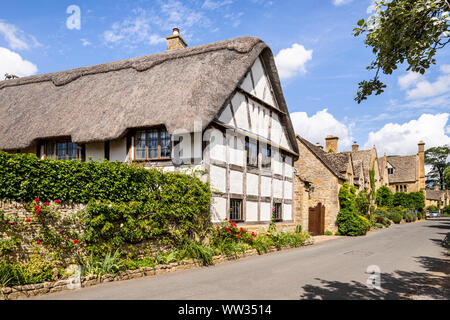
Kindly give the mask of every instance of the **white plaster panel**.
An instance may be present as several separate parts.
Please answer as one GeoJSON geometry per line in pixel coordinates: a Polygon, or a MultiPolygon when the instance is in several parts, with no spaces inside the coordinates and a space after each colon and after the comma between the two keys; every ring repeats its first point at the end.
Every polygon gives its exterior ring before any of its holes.
{"type": "Polygon", "coordinates": [[[288,204],[284,204],[283,206],[283,210],[282,214],[283,216],[283,220],[290,221],[294,220],[293,219],[292,210],[292,205],[288,204]]]}
{"type": "Polygon", "coordinates": [[[211,187],[219,192],[221,192],[225,193],[226,191],[226,169],[224,168],[219,167],[211,165],[210,168],[210,175],[211,187]]]}
{"type": "Polygon", "coordinates": [[[234,126],[233,118],[231,110],[231,106],[229,105],[224,109],[219,117],[219,121],[220,121],[229,125],[234,126]]]}
{"type": "Polygon", "coordinates": [[[235,121],[236,119],[237,128],[245,130],[250,130],[248,123],[247,104],[247,102],[244,96],[240,93],[236,93],[232,99],[235,121]]]}
{"type": "Polygon", "coordinates": [[[275,174],[282,175],[283,173],[283,161],[279,152],[279,150],[274,150],[273,154],[272,155],[272,169],[274,173],[275,174]]]}
{"type": "Polygon", "coordinates": [[[284,193],[284,198],[290,200],[292,200],[293,185],[292,182],[286,181],[283,183],[285,184],[284,193]]]}
{"type": "Polygon", "coordinates": [[[271,197],[272,181],[273,180],[269,177],[261,177],[261,196],[264,197],[271,197]]]}
{"type": "Polygon", "coordinates": [[[232,170],[230,172],[230,192],[234,194],[243,194],[243,174],[244,173],[232,170]]]}
{"type": "Polygon", "coordinates": [[[232,164],[240,166],[244,166],[245,144],[245,140],[240,137],[235,136],[231,136],[228,141],[229,163],[232,164]]]}
{"type": "Polygon", "coordinates": [[[257,222],[258,220],[258,202],[247,201],[246,216],[246,222],[257,222]]]}
{"type": "MultiPolygon", "coordinates": [[[[265,74],[262,63],[259,58],[255,61],[255,62],[252,68],[253,75],[255,86],[255,95],[262,100],[266,99],[265,98],[264,95],[264,91],[267,87],[268,83],[265,74]]],[[[268,94],[268,92],[265,93],[268,94]]]]}
{"type": "MultiPolygon", "coordinates": [[[[226,145],[225,138],[220,130],[214,129],[213,130],[208,131],[210,144],[209,145],[209,158],[212,159],[221,161],[225,162],[227,161],[226,152],[226,145]]],[[[203,157],[207,159],[207,156],[203,157]]]]}
{"type": "Polygon", "coordinates": [[[253,94],[253,86],[251,78],[250,73],[247,73],[247,74],[243,82],[240,87],[247,92],[253,94]]]}
{"type": "Polygon", "coordinates": [[[227,216],[227,201],[225,198],[217,197],[212,197],[211,213],[212,217],[212,222],[215,223],[219,222],[223,222],[227,216]]]}
{"type": "Polygon", "coordinates": [[[293,167],[292,163],[293,159],[290,157],[286,157],[285,160],[285,176],[291,178],[292,178],[293,174],[293,167]]]}
{"type": "Polygon", "coordinates": [[[276,179],[274,179],[273,182],[273,196],[276,198],[282,198],[283,194],[283,189],[282,191],[283,185],[283,181],[276,179]]]}
{"type": "Polygon", "coordinates": [[[113,162],[117,161],[121,162],[125,162],[127,157],[126,143],[126,139],[117,139],[119,140],[114,140],[110,142],[110,161],[113,162]]]}
{"type": "Polygon", "coordinates": [[[104,143],[89,143],[91,144],[86,144],[86,158],[89,162],[90,157],[93,161],[103,161],[104,159],[104,143]]]}
{"type": "Polygon", "coordinates": [[[247,174],[247,194],[249,195],[253,195],[258,196],[258,190],[259,178],[257,175],[251,174],[247,174]]]}
{"type": "Polygon", "coordinates": [[[272,213],[271,203],[262,202],[261,205],[261,214],[260,216],[261,222],[267,222],[271,221],[272,213]]]}

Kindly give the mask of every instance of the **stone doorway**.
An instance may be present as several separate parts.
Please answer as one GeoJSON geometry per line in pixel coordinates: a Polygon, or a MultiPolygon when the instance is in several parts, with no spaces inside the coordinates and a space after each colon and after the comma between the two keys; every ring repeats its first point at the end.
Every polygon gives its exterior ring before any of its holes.
{"type": "Polygon", "coordinates": [[[309,208],[309,215],[308,230],[313,236],[324,235],[325,229],[325,207],[320,203],[314,208],[309,208]]]}

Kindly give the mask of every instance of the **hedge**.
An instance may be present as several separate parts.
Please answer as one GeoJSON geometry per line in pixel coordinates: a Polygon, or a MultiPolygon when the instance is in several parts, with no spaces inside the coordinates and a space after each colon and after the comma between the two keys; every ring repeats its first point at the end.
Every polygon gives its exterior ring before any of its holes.
{"type": "Polygon", "coordinates": [[[180,183],[195,186],[195,190],[185,190],[191,192],[209,193],[209,187],[199,181],[195,182],[196,177],[181,178],[182,175],[172,174],[165,174],[156,169],[150,170],[122,163],[105,162],[93,162],[42,160],[31,154],[17,154],[13,155],[0,151],[0,199],[22,202],[29,202],[37,197],[45,201],[49,201],[57,199],[64,202],[86,204],[91,200],[105,200],[116,202],[148,201],[152,194],[158,190],[165,189],[164,197],[180,183]]]}

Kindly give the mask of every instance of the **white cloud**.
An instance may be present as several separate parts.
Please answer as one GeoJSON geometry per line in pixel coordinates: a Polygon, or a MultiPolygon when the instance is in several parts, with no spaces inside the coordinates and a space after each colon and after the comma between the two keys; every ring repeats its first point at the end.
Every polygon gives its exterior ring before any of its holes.
{"type": "Polygon", "coordinates": [[[82,43],[83,46],[89,46],[93,44],[86,39],[82,38],[83,39],[80,39],[82,43]]]}
{"type": "Polygon", "coordinates": [[[340,138],[339,143],[339,150],[342,150],[352,144],[353,140],[351,133],[351,125],[348,126],[334,118],[334,116],[328,112],[328,109],[324,109],[309,117],[306,112],[295,112],[290,114],[291,119],[294,127],[295,132],[314,144],[319,143],[324,146],[325,142],[325,138],[330,135],[338,136],[340,138]]]}
{"type": "Polygon", "coordinates": [[[417,83],[415,88],[412,89],[407,92],[407,99],[411,100],[416,99],[428,98],[440,95],[446,93],[450,91],[450,73],[445,75],[439,76],[435,82],[431,82],[424,80],[417,83]]]}
{"type": "Polygon", "coordinates": [[[381,155],[385,153],[393,155],[405,155],[417,153],[417,144],[423,140],[426,144],[426,148],[450,144],[449,130],[450,128],[447,124],[450,114],[448,113],[443,113],[439,114],[422,114],[419,119],[402,124],[394,123],[388,123],[381,129],[376,132],[370,132],[368,141],[365,145],[365,148],[369,148],[376,144],[377,150],[381,155]]]}
{"type": "Polygon", "coordinates": [[[14,50],[27,50],[33,47],[40,46],[40,44],[35,37],[26,34],[13,25],[2,21],[0,21],[0,35],[3,36],[9,47],[14,50]]]}
{"type": "Polygon", "coordinates": [[[348,4],[354,1],[352,0],[333,0],[333,4],[336,6],[340,6],[348,4]]]}
{"type": "Polygon", "coordinates": [[[375,0],[372,0],[370,5],[369,6],[366,10],[366,13],[369,14],[373,14],[375,12],[376,8],[376,4],[375,0]]]}
{"type": "Polygon", "coordinates": [[[275,58],[279,73],[281,78],[284,79],[292,78],[293,77],[300,73],[306,73],[305,65],[308,61],[312,60],[313,50],[306,50],[304,46],[296,43],[290,48],[281,50],[275,58]]]}
{"type": "Polygon", "coordinates": [[[450,90],[450,65],[442,65],[440,68],[441,75],[433,82],[428,81],[425,77],[418,73],[410,72],[398,78],[398,84],[402,90],[407,90],[406,95],[407,100],[417,100],[435,97],[443,94],[447,94],[450,90]]]}
{"type": "Polygon", "coordinates": [[[407,89],[418,82],[421,78],[422,80],[422,75],[419,73],[412,72],[408,72],[407,74],[398,78],[398,83],[402,90],[406,90],[407,89]]]}
{"type": "Polygon", "coordinates": [[[31,75],[36,74],[38,70],[36,65],[28,61],[23,59],[20,55],[6,48],[0,47],[0,79],[3,80],[3,75],[6,73],[13,74],[22,77],[31,75]]]}
{"type": "Polygon", "coordinates": [[[220,1],[206,0],[203,4],[202,8],[212,10],[214,10],[226,5],[232,4],[233,2],[233,0],[224,0],[220,1]]]}

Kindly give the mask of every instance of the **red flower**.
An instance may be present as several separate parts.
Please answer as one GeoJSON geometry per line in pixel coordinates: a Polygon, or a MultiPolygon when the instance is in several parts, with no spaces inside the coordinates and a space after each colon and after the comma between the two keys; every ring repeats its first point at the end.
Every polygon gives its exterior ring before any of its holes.
{"type": "Polygon", "coordinates": [[[39,216],[41,212],[40,210],[37,210],[36,213],[37,216],[39,216]]]}
{"type": "Polygon", "coordinates": [[[66,235],[63,237],[66,239],[68,239],[68,236],[66,235]]]}
{"type": "Polygon", "coordinates": [[[10,225],[12,226],[16,223],[13,222],[11,222],[10,225]]]}
{"type": "Polygon", "coordinates": [[[36,244],[37,242],[38,246],[40,244],[40,240],[37,240],[36,244]]]}
{"type": "Polygon", "coordinates": [[[238,238],[241,236],[238,234],[237,237],[238,238]]]}
{"type": "Polygon", "coordinates": [[[78,240],[74,240],[73,242],[74,244],[78,244],[78,240]]]}
{"type": "Polygon", "coordinates": [[[46,206],[49,206],[49,203],[47,202],[46,201],[44,205],[46,206]]]}
{"type": "Polygon", "coordinates": [[[4,220],[5,224],[9,223],[9,220],[5,220],[5,222],[4,220]]]}
{"type": "Polygon", "coordinates": [[[31,219],[27,218],[25,221],[28,223],[31,222],[31,219]]]}
{"type": "Polygon", "coordinates": [[[230,232],[229,230],[229,234],[232,234],[231,230],[230,232]]]}
{"type": "Polygon", "coordinates": [[[241,232],[243,232],[243,228],[241,226],[240,231],[241,232]]]}
{"type": "Polygon", "coordinates": [[[60,202],[60,200],[54,200],[56,201],[54,202],[59,204],[60,202]]]}
{"type": "Polygon", "coordinates": [[[38,203],[40,202],[40,199],[39,198],[35,198],[35,202],[38,203]]]}
{"type": "Polygon", "coordinates": [[[218,225],[217,228],[218,231],[220,229],[218,225]]]}
{"type": "Polygon", "coordinates": [[[252,239],[251,237],[250,242],[253,242],[253,238],[252,239]]]}
{"type": "Polygon", "coordinates": [[[62,234],[63,232],[63,230],[60,230],[58,233],[58,234],[62,234]]]}
{"type": "Polygon", "coordinates": [[[35,210],[39,210],[40,208],[37,204],[35,207],[35,210]]]}
{"type": "Polygon", "coordinates": [[[225,221],[228,221],[228,218],[225,218],[225,221]]]}

